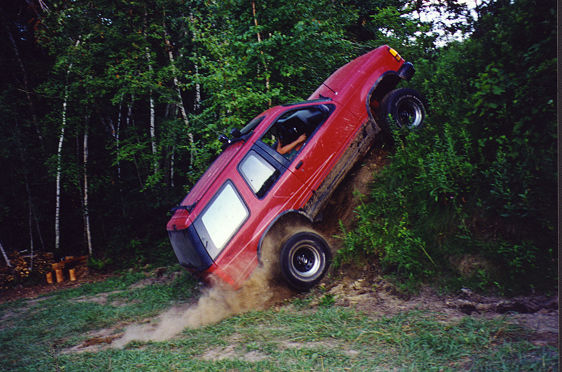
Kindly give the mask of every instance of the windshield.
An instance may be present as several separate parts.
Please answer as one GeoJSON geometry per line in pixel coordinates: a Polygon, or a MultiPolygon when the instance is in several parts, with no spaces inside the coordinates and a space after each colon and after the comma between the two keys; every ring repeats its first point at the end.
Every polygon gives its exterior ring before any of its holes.
{"type": "Polygon", "coordinates": [[[253,119],[241,129],[240,133],[242,134],[240,135],[245,135],[249,133],[254,130],[265,117],[266,116],[262,116],[253,119]]]}

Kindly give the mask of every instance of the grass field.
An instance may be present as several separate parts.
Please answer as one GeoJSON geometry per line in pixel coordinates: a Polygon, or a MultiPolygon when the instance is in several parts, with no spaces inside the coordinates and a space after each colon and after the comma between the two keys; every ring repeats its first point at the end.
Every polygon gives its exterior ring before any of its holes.
{"type": "Polygon", "coordinates": [[[200,294],[197,284],[185,273],[175,273],[175,267],[167,282],[150,282],[144,273],[127,273],[98,283],[86,284],[74,289],[58,291],[33,299],[22,299],[0,305],[0,371],[129,371],[133,370],[160,371],[385,371],[389,370],[426,371],[468,370],[511,371],[555,371],[558,367],[558,350],[550,346],[537,346],[528,341],[530,331],[510,323],[505,319],[489,320],[467,316],[451,320],[434,311],[409,310],[386,316],[359,311],[352,306],[339,306],[328,296],[319,291],[289,299],[265,310],[246,312],[197,329],[186,329],[173,338],[162,341],[134,341],[121,348],[115,348],[113,340],[123,333],[129,324],[148,322],[173,305],[194,303],[200,294]]]}

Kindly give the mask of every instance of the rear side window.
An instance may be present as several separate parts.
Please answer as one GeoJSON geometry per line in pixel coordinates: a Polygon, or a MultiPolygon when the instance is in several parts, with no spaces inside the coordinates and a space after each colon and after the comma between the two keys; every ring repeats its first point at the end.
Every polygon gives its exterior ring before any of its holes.
{"type": "Polygon", "coordinates": [[[233,184],[229,181],[220,189],[213,199],[207,206],[204,211],[195,223],[196,228],[204,246],[213,260],[215,259],[249,216],[249,212],[241,197],[233,184]]]}
{"type": "Polygon", "coordinates": [[[240,164],[239,169],[240,172],[254,193],[260,198],[265,195],[268,190],[278,177],[280,173],[275,167],[255,151],[250,151],[248,154],[240,164]]]}

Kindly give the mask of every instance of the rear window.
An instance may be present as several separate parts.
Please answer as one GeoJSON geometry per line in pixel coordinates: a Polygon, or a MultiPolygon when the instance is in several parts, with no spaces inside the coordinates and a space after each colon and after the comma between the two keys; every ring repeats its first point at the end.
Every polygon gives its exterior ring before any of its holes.
{"type": "Polygon", "coordinates": [[[215,259],[249,216],[249,212],[243,200],[234,186],[231,181],[227,181],[207,206],[195,223],[195,226],[203,244],[209,254],[213,260],[215,259]]]}

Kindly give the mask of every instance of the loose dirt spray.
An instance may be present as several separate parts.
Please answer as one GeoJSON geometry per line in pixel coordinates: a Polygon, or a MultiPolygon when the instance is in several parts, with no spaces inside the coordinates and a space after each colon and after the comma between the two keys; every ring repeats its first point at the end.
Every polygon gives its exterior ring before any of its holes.
{"type": "Polygon", "coordinates": [[[121,338],[113,340],[112,346],[119,348],[134,340],[143,341],[163,341],[171,338],[187,328],[193,329],[218,322],[230,316],[254,310],[261,310],[290,296],[292,292],[282,283],[277,283],[278,273],[278,261],[279,245],[285,235],[298,228],[288,225],[267,237],[264,241],[260,266],[253,273],[247,281],[237,290],[226,284],[217,280],[213,281],[212,286],[204,289],[197,303],[178,306],[173,307],[162,315],[153,323],[134,324],[128,327],[121,338]]]}

